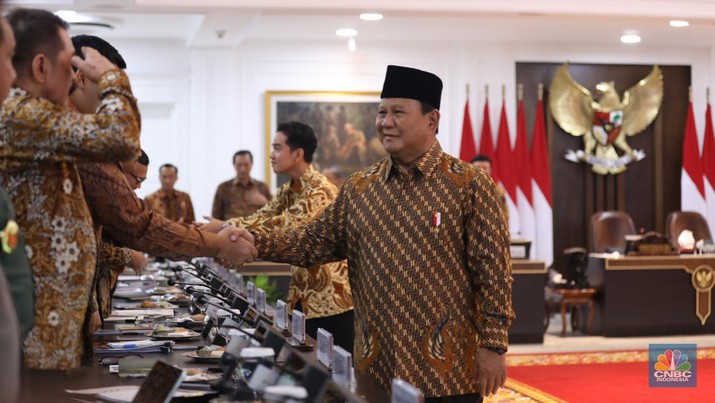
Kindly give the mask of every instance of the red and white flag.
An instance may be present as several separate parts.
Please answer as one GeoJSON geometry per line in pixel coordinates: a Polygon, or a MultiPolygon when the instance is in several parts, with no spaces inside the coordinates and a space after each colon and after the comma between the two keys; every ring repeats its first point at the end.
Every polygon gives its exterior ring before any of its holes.
{"type": "Polygon", "coordinates": [[[503,99],[500,119],[496,152],[497,156],[497,163],[499,167],[499,177],[505,193],[509,210],[509,227],[512,234],[518,234],[520,227],[518,211],[517,186],[517,168],[512,150],[506,111],[505,101],[503,99]]]}
{"type": "Polygon", "coordinates": [[[499,174],[498,163],[493,143],[491,126],[489,114],[489,108],[488,99],[486,99],[484,106],[483,119],[480,137],[479,154],[489,157],[492,163],[491,175],[495,183],[499,184],[499,174]]]}
{"type": "Polygon", "coordinates": [[[532,189],[532,166],[529,151],[528,138],[525,119],[524,104],[523,99],[519,99],[517,115],[517,134],[514,155],[517,168],[517,201],[519,216],[520,232],[519,237],[532,242],[532,250],[538,240],[535,235],[535,218],[533,206],[532,189]]]}
{"type": "Polygon", "coordinates": [[[534,180],[533,195],[533,203],[535,218],[535,238],[537,242],[532,255],[536,259],[545,261],[547,268],[553,261],[553,230],[552,187],[548,146],[545,128],[542,92],[540,88],[535,117],[531,152],[532,172],[534,180]]]}
{"type": "Polygon", "coordinates": [[[715,228],[715,132],[713,126],[711,110],[711,106],[708,99],[705,120],[705,127],[702,160],[702,166],[704,173],[704,189],[707,208],[707,214],[705,217],[710,228],[715,228]]]}
{"type": "Polygon", "coordinates": [[[681,177],[681,211],[695,211],[705,216],[707,215],[707,209],[705,199],[703,172],[700,155],[694,117],[692,100],[689,105],[683,144],[683,157],[681,177]]]}
{"type": "Polygon", "coordinates": [[[477,155],[476,145],[475,144],[472,126],[469,109],[469,99],[467,99],[465,106],[464,112],[462,134],[459,158],[464,161],[469,162],[477,155]]]}

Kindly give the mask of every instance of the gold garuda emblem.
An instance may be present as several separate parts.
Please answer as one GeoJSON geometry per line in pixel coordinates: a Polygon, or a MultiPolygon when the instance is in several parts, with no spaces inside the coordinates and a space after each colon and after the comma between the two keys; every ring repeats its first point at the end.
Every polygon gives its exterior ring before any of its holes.
{"type": "Polygon", "coordinates": [[[663,75],[656,64],[649,74],[625,92],[622,101],[615,88],[614,81],[598,83],[595,87],[601,98],[596,101],[590,91],[575,81],[568,72],[568,63],[564,63],[557,71],[550,87],[549,100],[550,111],[558,125],[569,134],[584,137],[584,150],[568,150],[564,158],[574,162],[585,162],[592,165],[593,172],[603,175],[623,172],[629,163],[645,158],[644,150],[634,150],[626,143],[627,136],[633,136],[643,131],[657,116],[663,97],[663,75]]]}

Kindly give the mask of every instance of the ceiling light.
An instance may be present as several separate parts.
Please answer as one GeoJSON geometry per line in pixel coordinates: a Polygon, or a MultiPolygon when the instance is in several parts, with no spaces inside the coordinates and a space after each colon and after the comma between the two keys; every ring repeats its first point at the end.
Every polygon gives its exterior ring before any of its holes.
{"type": "Polygon", "coordinates": [[[639,35],[635,34],[624,34],[626,35],[622,35],[620,39],[622,43],[627,44],[633,44],[641,42],[641,38],[639,35]]]}
{"type": "Polygon", "coordinates": [[[336,35],[337,35],[341,37],[353,37],[357,35],[357,30],[350,28],[341,28],[336,31],[336,35]]]}
{"type": "Polygon", "coordinates": [[[354,52],[356,49],[356,42],[354,37],[350,37],[348,41],[348,49],[350,52],[354,52]]]}
{"type": "Polygon", "coordinates": [[[360,14],[360,19],[367,21],[378,21],[383,19],[383,15],[379,13],[364,13],[360,14]]]}
{"type": "Polygon", "coordinates": [[[668,24],[672,27],[686,27],[690,25],[688,21],[682,20],[671,20],[668,24]]]}
{"type": "Polygon", "coordinates": [[[80,14],[73,10],[60,10],[54,13],[56,15],[64,20],[69,23],[88,22],[92,20],[89,16],[84,15],[80,14]]]}

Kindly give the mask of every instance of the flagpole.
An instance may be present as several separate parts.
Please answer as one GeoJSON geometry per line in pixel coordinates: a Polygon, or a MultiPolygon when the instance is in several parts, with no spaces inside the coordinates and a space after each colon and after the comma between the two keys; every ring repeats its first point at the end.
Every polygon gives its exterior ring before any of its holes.
{"type": "Polygon", "coordinates": [[[502,84],[502,98],[503,102],[505,100],[506,92],[506,85],[504,84],[502,84]]]}
{"type": "Polygon", "coordinates": [[[543,99],[543,90],[544,88],[543,83],[539,83],[538,86],[538,91],[537,89],[538,95],[538,101],[542,101],[543,99]]]}
{"type": "Polygon", "coordinates": [[[523,90],[524,90],[522,82],[517,85],[517,93],[518,101],[522,101],[523,99],[523,90]]]}
{"type": "Polygon", "coordinates": [[[692,86],[689,86],[688,89],[689,93],[688,94],[689,98],[689,102],[692,103],[692,94],[693,96],[692,86]]]}

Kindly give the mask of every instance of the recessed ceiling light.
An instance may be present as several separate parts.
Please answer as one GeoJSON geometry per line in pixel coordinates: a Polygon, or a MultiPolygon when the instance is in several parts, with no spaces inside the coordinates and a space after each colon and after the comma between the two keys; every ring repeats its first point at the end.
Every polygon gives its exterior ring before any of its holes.
{"type": "Polygon", "coordinates": [[[341,37],[353,37],[357,35],[357,30],[350,28],[341,28],[336,31],[336,35],[337,35],[341,37]]]}
{"type": "Polygon", "coordinates": [[[622,35],[620,39],[622,43],[627,44],[633,44],[641,42],[641,38],[639,35],[635,34],[624,34],[626,35],[622,35]]]}
{"type": "Polygon", "coordinates": [[[671,20],[668,24],[672,27],[686,27],[690,25],[688,21],[682,20],[671,20]]]}
{"type": "Polygon", "coordinates": [[[361,14],[360,15],[360,19],[367,21],[378,21],[382,19],[383,19],[383,15],[379,13],[363,13],[361,14]]]}
{"type": "Polygon", "coordinates": [[[69,23],[88,22],[92,20],[89,16],[80,14],[73,10],[60,10],[54,13],[56,15],[64,20],[69,23]]]}

